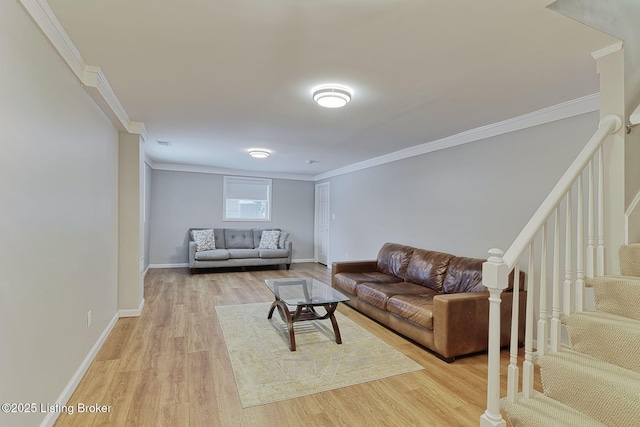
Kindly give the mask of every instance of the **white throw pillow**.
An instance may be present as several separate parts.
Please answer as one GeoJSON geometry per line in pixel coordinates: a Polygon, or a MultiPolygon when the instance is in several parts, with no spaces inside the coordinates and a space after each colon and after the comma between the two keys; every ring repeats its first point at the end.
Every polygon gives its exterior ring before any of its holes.
{"type": "Polygon", "coordinates": [[[205,229],[203,230],[192,230],[193,239],[196,243],[196,251],[203,251],[216,249],[215,246],[215,238],[214,233],[212,229],[205,229]]]}
{"type": "Polygon", "coordinates": [[[289,234],[289,232],[280,232],[280,235],[278,244],[278,248],[281,249],[285,249],[285,244],[288,238],[289,234]]]}
{"type": "Polygon", "coordinates": [[[280,236],[280,231],[274,230],[266,230],[262,232],[261,239],[259,245],[259,249],[277,249],[280,236]]]}

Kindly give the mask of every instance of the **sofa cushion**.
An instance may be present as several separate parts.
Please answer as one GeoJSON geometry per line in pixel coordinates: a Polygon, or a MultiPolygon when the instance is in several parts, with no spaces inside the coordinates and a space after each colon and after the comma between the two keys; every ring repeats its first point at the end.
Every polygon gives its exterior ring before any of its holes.
{"type": "Polygon", "coordinates": [[[443,293],[478,292],[486,291],[486,287],[482,284],[482,265],[487,260],[474,258],[455,257],[450,261],[443,285],[443,293]]]}
{"type": "Polygon", "coordinates": [[[421,294],[417,295],[396,295],[390,298],[387,302],[387,310],[390,312],[430,330],[433,330],[433,296],[437,295],[436,291],[430,290],[432,293],[421,294]]]}
{"type": "Polygon", "coordinates": [[[215,245],[216,249],[225,249],[225,241],[224,228],[214,228],[215,245]]]}
{"type": "Polygon", "coordinates": [[[333,280],[334,287],[354,295],[356,294],[356,288],[358,284],[366,282],[385,283],[397,283],[399,279],[394,276],[388,275],[378,272],[357,273],[345,272],[334,275],[333,280]]]}
{"type": "Polygon", "coordinates": [[[264,230],[262,233],[260,242],[258,248],[261,249],[278,249],[278,244],[280,236],[280,231],[274,230],[264,230]]]}
{"type": "Polygon", "coordinates": [[[365,282],[358,285],[356,289],[356,295],[363,300],[376,307],[382,310],[386,310],[387,300],[394,295],[411,294],[418,294],[425,293],[425,288],[422,286],[407,282],[392,283],[390,284],[365,282]]]}
{"type": "Polygon", "coordinates": [[[404,281],[404,279],[408,263],[414,248],[408,246],[392,243],[385,243],[379,251],[377,259],[377,268],[379,272],[386,274],[392,275],[404,281]]]}
{"type": "Polygon", "coordinates": [[[193,240],[196,242],[196,252],[205,251],[216,249],[213,229],[195,229],[191,231],[193,240]]]}
{"type": "Polygon", "coordinates": [[[229,252],[225,249],[215,249],[211,250],[196,252],[195,259],[201,261],[223,261],[229,259],[229,252]]]}
{"type": "Polygon", "coordinates": [[[259,254],[259,250],[257,249],[228,249],[230,259],[258,258],[260,256],[259,254]]]}
{"type": "Polygon", "coordinates": [[[287,258],[289,255],[288,251],[285,249],[259,249],[259,257],[262,258],[287,258]]]}
{"type": "Polygon", "coordinates": [[[252,230],[248,229],[225,229],[224,235],[225,239],[225,249],[253,249],[254,247],[253,234],[252,230]]]}
{"type": "Polygon", "coordinates": [[[455,256],[450,254],[440,252],[430,251],[422,249],[415,249],[412,254],[407,267],[405,280],[409,282],[421,285],[434,290],[438,292],[442,292],[444,279],[450,260],[455,256]]]}

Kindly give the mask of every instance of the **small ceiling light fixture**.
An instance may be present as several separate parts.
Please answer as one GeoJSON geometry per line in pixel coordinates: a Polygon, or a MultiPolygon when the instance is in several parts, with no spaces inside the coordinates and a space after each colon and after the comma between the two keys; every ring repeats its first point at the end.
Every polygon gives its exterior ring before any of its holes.
{"type": "Polygon", "coordinates": [[[320,106],[328,108],[339,108],[344,106],[349,103],[353,94],[353,90],[347,86],[336,84],[323,84],[312,89],[313,98],[320,106]]]}
{"type": "Polygon", "coordinates": [[[266,150],[256,149],[251,149],[250,151],[249,149],[249,154],[251,157],[258,158],[262,159],[270,156],[270,152],[266,150]]]}

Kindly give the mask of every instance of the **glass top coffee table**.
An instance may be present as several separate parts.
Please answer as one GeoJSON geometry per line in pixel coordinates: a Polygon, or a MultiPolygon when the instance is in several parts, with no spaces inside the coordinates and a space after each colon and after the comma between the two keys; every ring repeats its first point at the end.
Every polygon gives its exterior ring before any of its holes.
{"type": "Polygon", "coordinates": [[[267,319],[271,319],[276,307],[282,320],[288,324],[290,350],[295,352],[296,348],[293,323],[302,321],[331,319],[337,345],[342,343],[338,326],[334,313],[339,303],[350,299],[326,284],[312,278],[289,278],[285,279],[268,279],[264,281],[276,298],[272,304],[267,319]],[[322,314],[315,310],[321,306],[326,313],[322,314]]]}

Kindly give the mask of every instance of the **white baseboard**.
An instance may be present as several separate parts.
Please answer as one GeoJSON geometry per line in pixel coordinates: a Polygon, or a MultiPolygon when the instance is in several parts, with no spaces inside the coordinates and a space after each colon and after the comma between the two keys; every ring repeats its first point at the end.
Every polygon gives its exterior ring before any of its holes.
{"type": "MultiPolygon", "coordinates": [[[[116,313],[93,346],[61,394],[56,401],[56,404],[62,406],[66,405],[69,399],[93,361],[98,352],[115,325],[119,317],[118,313],[116,313]]],[[[49,427],[53,426],[60,413],[58,412],[49,412],[40,425],[40,427],[49,427]]]]}
{"type": "Polygon", "coordinates": [[[139,307],[136,309],[129,309],[119,310],[118,313],[119,317],[123,318],[124,317],[137,317],[141,315],[143,307],[145,302],[144,298],[143,298],[140,303],[139,307]]]}
{"type": "MultiPolygon", "coordinates": [[[[148,268],[146,269],[157,269],[176,268],[189,267],[189,263],[174,263],[170,264],[149,264],[148,268]]],[[[308,258],[310,259],[292,259],[291,263],[312,263],[316,261],[312,258],[308,258]]]]}
{"type": "Polygon", "coordinates": [[[189,263],[174,263],[170,264],[149,264],[148,269],[159,269],[172,268],[176,268],[189,267],[189,263]]]}

